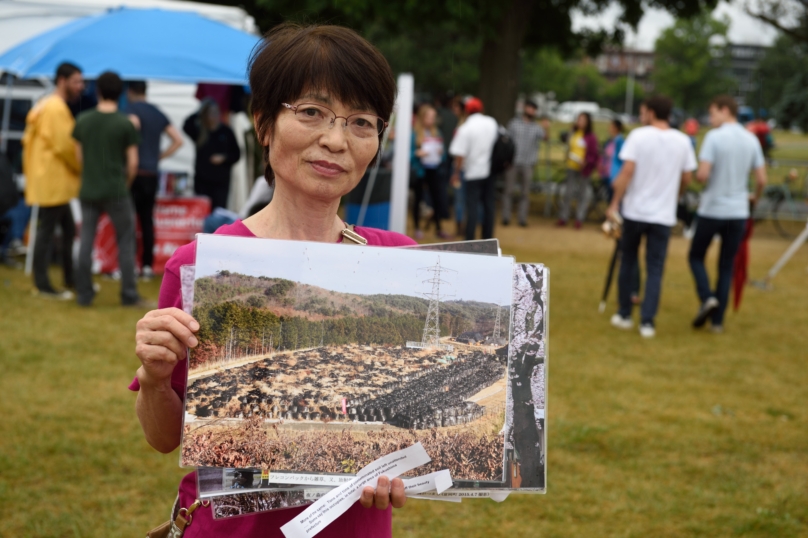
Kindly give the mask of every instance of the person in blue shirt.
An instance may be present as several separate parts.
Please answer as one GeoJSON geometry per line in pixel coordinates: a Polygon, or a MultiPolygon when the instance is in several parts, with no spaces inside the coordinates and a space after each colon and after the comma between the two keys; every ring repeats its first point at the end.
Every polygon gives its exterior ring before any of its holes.
{"type": "Polygon", "coordinates": [[[737,121],[738,105],[733,97],[721,95],[713,99],[709,107],[710,121],[713,128],[706,135],[702,143],[696,179],[706,186],[701,194],[697,213],[698,219],[688,258],[701,305],[692,323],[694,328],[704,327],[709,318],[712,332],[719,333],[723,332],[724,315],[728,302],[735,257],[743,239],[747,219],[751,216],[750,203],[760,198],[767,181],[764,154],[758,139],[737,121]],[[718,259],[718,274],[715,287],[711,287],[705,264],[706,253],[716,234],[720,237],[721,243],[718,259]],[[751,194],[749,188],[751,175],[755,180],[755,193],[751,194]]]}
{"type": "Polygon", "coordinates": [[[623,162],[620,158],[619,155],[625,140],[624,135],[624,127],[622,121],[618,119],[613,119],[609,125],[609,133],[613,143],[609,173],[609,200],[611,201],[613,191],[612,186],[614,181],[620,172],[623,162]]]}

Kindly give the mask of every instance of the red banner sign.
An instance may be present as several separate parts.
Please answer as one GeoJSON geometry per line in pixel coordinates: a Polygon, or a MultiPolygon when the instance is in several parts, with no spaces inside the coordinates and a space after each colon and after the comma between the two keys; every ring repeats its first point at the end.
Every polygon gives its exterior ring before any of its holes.
{"type": "MultiPolygon", "coordinates": [[[[166,263],[177,248],[192,241],[197,233],[202,233],[204,219],[209,215],[211,207],[209,198],[204,197],[194,197],[190,198],[158,198],[154,211],[155,238],[154,261],[153,269],[155,273],[162,273],[166,263]]],[[[118,254],[114,228],[108,216],[103,214],[99,221],[94,244],[93,261],[94,269],[99,272],[110,273],[118,268],[117,254],[118,254]]],[[[141,263],[142,245],[140,227],[138,222],[137,230],[138,268],[141,263]]]]}

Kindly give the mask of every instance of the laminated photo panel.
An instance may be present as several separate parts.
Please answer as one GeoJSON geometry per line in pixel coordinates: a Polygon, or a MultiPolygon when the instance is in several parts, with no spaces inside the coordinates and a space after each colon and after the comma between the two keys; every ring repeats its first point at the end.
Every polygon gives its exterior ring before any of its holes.
{"type": "MultiPolygon", "coordinates": [[[[546,390],[548,353],[549,269],[540,264],[516,264],[514,268],[514,316],[512,340],[509,355],[509,387],[506,420],[506,465],[510,466],[510,477],[501,483],[460,482],[441,496],[484,497],[491,495],[480,487],[490,488],[493,492],[544,493],[546,485],[546,390]],[[514,422],[514,407],[517,411],[514,422]]],[[[349,478],[345,475],[313,475],[272,472],[272,481],[265,470],[267,477],[257,487],[261,489],[284,490],[297,483],[335,487],[349,478]]],[[[218,482],[223,484],[225,473],[248,471],[257,477],[262,471],[251,469],[200,469],[200,473],[218,474],[218,482]]],[[[240,494],[240,490],[228,488],[206,490],[200,483],[200,491],[203,496],[240,494]]],[[[192,290],[193,266],[183,266],[183,288],[192,290]]],[[[183,308],[190,313],[192,296],[183,293],[183,308]]]]}
{"type": "Polygon", "coordinates": [[[421,441],[432,458],[431,468],[418,469],[419,474],[448,468],[456,480],[503,482],[505,467],[503,428],[505,422],[507,351],[510,324],[513,262],[510,258],[464,254],[204,235],[198,237],[193,312],[200,324],[199,345],[190,355],[181,464],[187,466],[267,468],[274,472],[350,474],[377,457],[421,441]]]}

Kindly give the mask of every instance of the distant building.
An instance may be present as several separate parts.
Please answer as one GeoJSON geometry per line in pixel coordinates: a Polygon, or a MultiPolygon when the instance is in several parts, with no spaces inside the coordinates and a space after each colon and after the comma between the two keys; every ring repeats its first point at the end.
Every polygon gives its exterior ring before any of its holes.
{"type": "Polygon", "coordinates": [[[759,45],[729,44],[730,64],[730,74],[735,80],[737,84],[733,95],[740,105],[757,106],[762,82],[757,78],[757,68],[769,48],[759,45]]]}
{"type": "Polygon", "coordinates": [[[622,77],[627,77],[633,71],[636,83],[640,85],[646,93],[652,93],[654,88],[651,76],[654,67],[655,53],[650,51],[643,51],[620,49],[608,49],[596,58],[595,63],[600,74],[606,78],[610,83],[622,77]]]}

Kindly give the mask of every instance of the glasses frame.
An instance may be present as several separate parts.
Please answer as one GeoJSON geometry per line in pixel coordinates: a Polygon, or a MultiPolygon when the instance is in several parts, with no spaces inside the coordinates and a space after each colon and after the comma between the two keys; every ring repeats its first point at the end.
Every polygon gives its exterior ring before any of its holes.
{"type": "Polygon", "coordinates": [[[296,115],[298,108],[302,107],[306,105],[311,105],[319,107],[329,111],[333,116],[330,122],[329,129],[333,128],[337,119],[344,119],[345,121],[343,126],[343,130],[347,129],[350,118],[354,116],[362,116],[367,115],[375,117],[382,121],[382,128],[377,134],[377,136],[381,136],[384,131],[390,124],[381,117],[374,114],[364,113],[360,113],[352,114],[346,117],[344,116],[338,116],[333,110],[326,106],[318,103],[309,102],[305,102],[296,105],[292,105],[285,103],[281,103],[281,105],[290,110],[296,115]]]}

